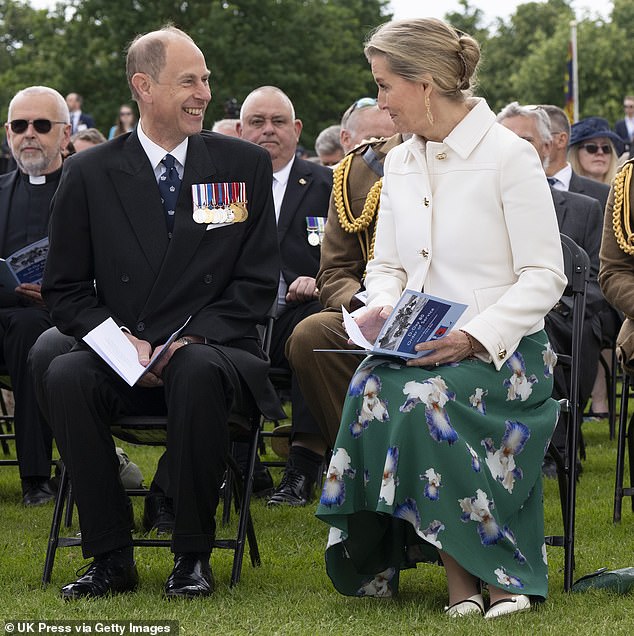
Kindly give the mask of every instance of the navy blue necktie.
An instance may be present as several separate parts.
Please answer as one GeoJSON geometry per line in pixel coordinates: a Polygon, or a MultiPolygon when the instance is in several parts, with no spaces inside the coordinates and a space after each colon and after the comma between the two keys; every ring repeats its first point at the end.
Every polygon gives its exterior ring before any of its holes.
{"type": "Polygon", "coordinates": [[[553,177],[547,177],[547,180],[550,185],[553,186],[558,182],[558,179],[553,177]]]}
{"type": "Polygon", "coordinates": [[[159,179],[158,184],[165,212],[168,232],[170,238],[173,231],[175,210],[181,183],[175,164],[175,159],[171,154],[167,154],[161,161],[166,169],[159,179]]]}

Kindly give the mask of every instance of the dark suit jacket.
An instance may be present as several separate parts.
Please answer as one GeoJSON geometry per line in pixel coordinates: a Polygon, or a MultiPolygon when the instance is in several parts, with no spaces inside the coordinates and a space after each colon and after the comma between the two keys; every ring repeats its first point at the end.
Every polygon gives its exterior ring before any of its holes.
{"type": "Polygon", "coordinates": [[[616,122],[614,130],[617,135],[623,139],[626,152],[628,149],[631,157],[634,150],[634,146],[626,125],[625,119],[621,119],[616,122]]]}
{"type": "Polygon", "coordinates": [[[176,210],[173,238],[168,240],[165,218],[155,176],[135,131],[68,158],[53,202],[50,233],[51,243],[43,284],[43,295],[58,329],[79,339],[109,317],[129,328],[134,335],[156,346],[162,342],[191,315],[186,333],[199,335],[223,347],[260,403],[269,395],[265,380],[268,366],[259,347],[256,323],[262,322],[275,297],[279,275],[279,261],[272,196],[272,170],[268,152],[243,141],[209,132],[190,137],[184,174],[176,210]],[[249,215],[247,221],[213,229],[193,221],[192,184],[213,182],[246,182],[249,215]]]}
{"type": "MultiPolygon", "coordinates": [[[[19,175],[19,170],[0,175],[0,251],[4,247],[12,193],[19,175]]],[[[0,307],[6,307],[15,306],[20,304],[20,298],[11,290],[0,286],[0,307]]]]}
{"type": "Polygon", "coordinates": [[[5,237],[9,213],[9,207],[13,190],[19,177],[19,170],[13,170],[15,171],[0,175],[0,251],[3,247],[5,242],[5,237]]]}
{"type": "Polygon", "coordinates": [[[573,171],[570,181],[569,188],[569,192],[581,194],[591,197],[598,200],[600,204],[603,213],[605,210],[610,189],[609,185],[578,175],[573,171]]]}
{"type": "Polygon", "coordinates": [[[94,118],[90,115],[82,112],[79,118],[77,130],[81,130],[80,126],[83,124],[87,128],[94,128],[96,127],[94,118]]]}
{"type": "Polygon", "coordinates": [[[291,169],[278,220],[278,238],[280,251],[282,272],[285,280],[289,286],[298,276],[307,276],[316,277],[319,268],[320,256],[320,246],[311,246],[308,242],[308,237],[306,217],[310,216],[327,218],[328,208],[332,185],[332,169],[304,160],[296,158],[291,169]]]}
{"type": "MultiPolygon", "coordinates": [[[[567,191],[562,191],[551,187],[551,192],[554,204],[560,232],[567,235],[586,251],[590,259],[590,281],[588,285],[586,303],[586,312],[588,316],[595,314],[599,310],[607,306],[598,284],[599,252],[601,241],[603,222],[603,212],[597,199],[567,191]]],[[[565,297],[561,302],[569,300],[565,297]]]]}

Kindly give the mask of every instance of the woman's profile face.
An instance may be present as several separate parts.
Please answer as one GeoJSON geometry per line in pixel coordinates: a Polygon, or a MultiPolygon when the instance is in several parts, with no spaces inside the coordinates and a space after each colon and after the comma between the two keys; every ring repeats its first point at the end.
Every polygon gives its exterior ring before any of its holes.
{"type": "Polygon", "coordinates": [[[585,140],[578,145],[578,157],[580,165],[587,176],[598,180],[602,180],[609,170],[611,159],[611,155],[614,151],[611,141],[605,137],[597,137],[585,140]]]}
{"type": "Polygon", "coordinates": [[[425,131],[429,126],[424,103],[424,84],[407,80],[392,72],[389,67],[386,57],[382,55],[374,55],[371,60],[371,66],[373,75],[378,88],[378,106],[389,113],[397,132],[406,133],[415,133],[425,137],[425,131]]]}

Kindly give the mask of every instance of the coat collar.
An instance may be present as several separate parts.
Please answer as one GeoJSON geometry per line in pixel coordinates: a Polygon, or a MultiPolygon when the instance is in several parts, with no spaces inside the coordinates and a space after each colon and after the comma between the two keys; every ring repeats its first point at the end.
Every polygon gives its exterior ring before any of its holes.
{"type": "Polygon", "coordinates": [[[435,148],[442,145],[449,147],[463,160],[468,158],[495,123],[495,116],[483,98],[469,98],[468,103],[471,107],[468,113],[449,134],[442,142],[427,142],[416,134],[404,143],[409,152],[425,155],[425,143],[433,143],[435,148]]]}

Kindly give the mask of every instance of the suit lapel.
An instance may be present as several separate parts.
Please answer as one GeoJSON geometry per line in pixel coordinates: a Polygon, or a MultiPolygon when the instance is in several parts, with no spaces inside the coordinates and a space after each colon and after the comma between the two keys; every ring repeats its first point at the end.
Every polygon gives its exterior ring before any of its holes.
{"type": "Polygon", "coordinates": [[[278,222],[278,241],[281,244],[285,234],[292,223],[295,214],[302,200],[312,185],[313,179],[311,172],[304,168],[301,164],[300,160],[296,159],[293,163],[281,207],[278,222]]]}
{"type": "MultiPolygon", "coordinates": [[[[193,219],[192,184],[213,182],[217,170],[212,160],[205,143],[200,135],[193,135],[189,140],[185,169],[182,181],[176,210],[173,237],[168,241],[164,220],[161,227],[165,240],[168,244],[152,291],[147,300],[145,311],[164,299],[166,289],[171,289],[178,285],[184,271],[190,262],[206,232],[206,224],[198,224],[193,219]]],[[[163,216],[162,204],[159,210],[163,216]]]]}
{"type": "Polygon", "coordinates": [[[560,193],[561,192],[551,186],[551,191],[555,208],[556,215],[560,231],[560,232],[565,233],[563,229],[568,208],[567,202],[565,196],[560,193]]]}
{"type": "Polygon", "coordinates": [[[9,209],[12,193],[19,175],[19,170],[14,170],[13,176],[2,180],[2,184],[0,187],[0,250],[4,250],[5,239],[9,213],[9,209]]]}
{"type": "Polygon", "coordinates": [[[111,169],[112,180],[126,214],[143,252],[155,275],[159,272],[169,243],[167,235],[163,208],[154,173],[136,134],[132,133],[126,142],[120,163],[111,169]]]}

